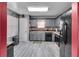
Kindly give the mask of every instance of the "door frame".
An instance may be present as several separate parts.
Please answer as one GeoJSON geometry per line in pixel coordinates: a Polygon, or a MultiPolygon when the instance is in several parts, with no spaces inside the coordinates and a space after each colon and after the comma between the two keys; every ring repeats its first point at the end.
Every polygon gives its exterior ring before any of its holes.
{"type": "Polygon", "coordinates": [[[0,57],[6,57],[7,55],[7,2],[0,2],[0,57]]]}
{"type": "MultiPolygon", "coordinates": [[[[7,2],[0,2],[0,12],[1,10],[0,15],[0,57],[2,56],[4,56],[2,57],[7,56],[7,42],[6,44],[7,40],[7,2]]],[[[79,25],[78,27],[79,23],[79,16],[78,18],[79,14],[79,3],[77,2],[73,2],[72,5],[72,56],[77,56],[78,58],[79,54],[79,25]]]]}
{"type": "Polygon", "coordinates": [[[74,56],[77,57],[75,56],[79,57],[79,3],[78,2],[74,2],[73,4],[72,2],[72,56],[74,56]]]}

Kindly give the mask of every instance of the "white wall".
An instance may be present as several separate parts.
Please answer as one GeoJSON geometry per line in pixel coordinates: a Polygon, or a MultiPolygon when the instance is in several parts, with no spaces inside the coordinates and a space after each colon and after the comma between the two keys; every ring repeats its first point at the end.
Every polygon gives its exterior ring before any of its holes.
{"type": "MultiPolygon", "coordinates": [[[[19,31],[20,29],[19,33],[20,37],[19,35],[20,41],[25,41],[26,43],[29,39],[29,26],[28,28],[29,22],[29,16],[24,17],[26,18],[21,18],[19,19],[20,21],[19,27],[20,25],[19,31]]],[[[8,27],[7,25],[8,30],[7,28],[8,35],[7,33],[8,37],[11,37],[17,35],[18,31],[18,22],[17,18],[10,15],[7,15],[8,21],[7,19],[8,24],[7,22],[8,27]]],[[[24,12],[20,9],[18,9],[17,3],[14,2],[10,3],[12,2],[9,3],[8,1],[7,6],[8,4],[7,8],[10,9],[15,12],[19,14],[22,14],[19,12],[24,12]]]]}
{"type": "Polygon", "coordinates": [[[14,36],[18,34],[18,18],[15,17],[8,14],[7,15],[7,37],[8,39],[13,37],[14,36]]]}
{"type": "Polygon", "coordinates": [[[13,11],[14,11],[19,14],[20,14],[20,10],[18,9],[17,2],[7,2],[7,8],[12,10],[13,11]]]}
{"type": "Polygon", "coordinates": [[[28,42],[29,40],[29,16],[27,14],[24,18],[20,18],[20,33],[19,31],[20,37],[19,35],[20,41],[23,41],[28,42]]]}

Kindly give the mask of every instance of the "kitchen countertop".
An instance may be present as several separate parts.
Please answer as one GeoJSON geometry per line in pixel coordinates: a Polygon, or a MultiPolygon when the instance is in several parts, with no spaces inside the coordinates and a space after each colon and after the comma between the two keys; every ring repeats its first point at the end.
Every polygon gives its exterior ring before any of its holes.
{"type": "Polygon", "coordinates": [[[54,34],[60,35],[60,32],[54,32],[54,34]]]}
{"type": "Polygon", "coordinates": [[[61,37],[63,36],[59,33],[61,32],[55,32],[53,33],[61,37]]]}

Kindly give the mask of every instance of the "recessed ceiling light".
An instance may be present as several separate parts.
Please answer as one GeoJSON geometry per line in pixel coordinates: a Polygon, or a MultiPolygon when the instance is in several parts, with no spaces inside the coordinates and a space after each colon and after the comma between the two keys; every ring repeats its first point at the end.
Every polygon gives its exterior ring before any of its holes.
{"type": "Polygon", "coordinates": [[[48,11],[48,7],[28,7],[28,11],[33,12],[47,12],[48,11]]]}

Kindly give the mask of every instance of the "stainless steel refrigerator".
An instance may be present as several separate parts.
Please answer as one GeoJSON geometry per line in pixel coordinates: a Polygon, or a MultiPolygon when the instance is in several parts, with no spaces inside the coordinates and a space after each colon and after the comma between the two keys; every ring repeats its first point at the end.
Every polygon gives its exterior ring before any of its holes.
{"type": "Polygon", "coordinates": [[[72,23],[71,19],[71,15],[67,15],[69,16],[66,16],[62,18],[61,18],[63,22],[62,27],[63,28],[59,31],[61,31],[60,34],[61,34],[60,41],[60,56],[63,57],[70,57],[71,55],[71,23],[72,23]]]}

